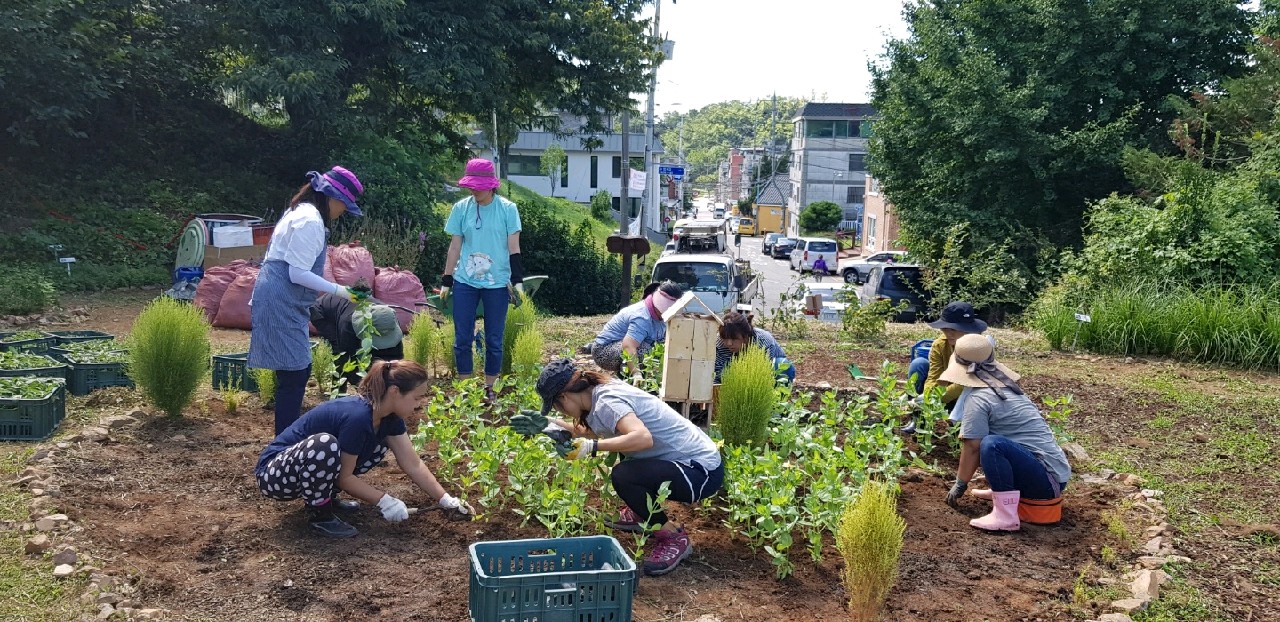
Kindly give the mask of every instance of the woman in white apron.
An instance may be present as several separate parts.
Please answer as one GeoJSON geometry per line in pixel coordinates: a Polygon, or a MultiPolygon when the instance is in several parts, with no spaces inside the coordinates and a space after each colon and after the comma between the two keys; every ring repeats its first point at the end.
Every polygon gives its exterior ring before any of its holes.
{"type": "Polygon", "coordinates": [[[252,327],[247,367],[274,370],[277,376],[275,401],[275,432],[278,436],[300,416],[303,396],[311,367],[311,358],[308,325],[310,308],[319,294],[330,293],[355,301],[358,296],[346,287],[326,280],[322,277],[326,254],[327,228],[344,213],[363,216],[356,200],[363,194],[363,186],[355,174],[342,167],[336,166],[327,173],[309,172],[310,182],[302,187],[290,201],[290,207],[275,226],[263,264],[257,278],[251,300],[252,327]]]}

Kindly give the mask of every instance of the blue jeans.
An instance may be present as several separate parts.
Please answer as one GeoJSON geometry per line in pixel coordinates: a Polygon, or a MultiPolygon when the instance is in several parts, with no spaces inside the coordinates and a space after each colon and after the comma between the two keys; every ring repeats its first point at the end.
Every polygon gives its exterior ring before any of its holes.
{"type": "Polygon", "coordinates": [[[924,357],[917,357],[910,362],[908,370],[908,380],[914,384],[916,394],[922,394],[929,370],[929,359],[924,357]]]}
{"type": "Polygon", "coordinates": [[[464,376],[473,373],[473,359],[472,346],[475,334],[477,307],[483,302],[485,352],[484,373],[488,376],[495,376],[501,373],[505,324],[509,301],[509,292],[506,287],[487,289],[479,289],[461,282],[456,282],[453,291],[453,317],[455,333],[454,354],[457,372],[464,376]]]}
{"type": "Polygon", "coordinates": [[[1023,498],[1044,500],[1056,498],[1060,493],[1056,495],[1053,483],[1048,480],[1051,476],[1041,462],[1021,445],[1005,437],[996,435],[988,435],[982,439],[980,453],[981,465],[991,489],[1000,492],[1018,490],[1023,498]]]}

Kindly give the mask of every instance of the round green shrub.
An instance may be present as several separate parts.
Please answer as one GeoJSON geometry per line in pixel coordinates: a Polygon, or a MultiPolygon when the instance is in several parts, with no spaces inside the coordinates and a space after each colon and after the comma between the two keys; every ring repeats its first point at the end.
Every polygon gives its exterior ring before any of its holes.
{"type": "Polygon", "coordinates": [[[178,416],[193,398],[196,389],[204,379],[210,363],[209,324],[200,308],[168,298],[159,298],[144,308],[135,321],[129,341],[128,372],[147,400],[171,416],[178,416]]]}

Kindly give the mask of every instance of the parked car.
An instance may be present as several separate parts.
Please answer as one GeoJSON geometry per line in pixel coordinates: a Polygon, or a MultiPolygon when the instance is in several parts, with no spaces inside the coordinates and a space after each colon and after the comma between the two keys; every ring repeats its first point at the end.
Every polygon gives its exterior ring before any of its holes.
{"type": "Polygon", "coordinates": [[[725,218],[725,209],[722,207],[716,207],[713,211],[713,218],[725,218]]]}
{"type": "Polygon", "coordinates": [[[795,239],[783,237],[776,240],[771,248],[770,254],[772,258],[780,259],[789,258],[792,251],[795,247],[796,243],[795,239]]]}
{"type": "Polygon", "coordinates": [[[844,278],[845,282],[859,284],[864,283],[872,268],[876,265],[892,262],[902,262],[906,256],[906,251],[882,251],[868,256],[846,259],[839,262],[837,272],[844,278]]]}
{"type": "Polygon", "coordinates": [[[782,233],[768,233],[764,238],[762,244],[762,254],[770,255],[774,242],[784,237],[782,233]]]}
{"type": "Polygon", "coordinates": [[[677,246],[675,240],[669,241],[665,244],[660,256],[665,256],[677,252],[677,246]]]}
{"type": "Polygon", "coordinates": [[[791,303],[797,313],[829,321],[839,321],[839,315],[851,303],[857,303],[858,297],[857,292],[846,291],[844,283],[799,283],[796,292],[801,297],[791,303]],[[806,308],[805,299],[810,294],[821,295],[821,308],[816,315],[806,308]]]}
{"type": "Polygon", "coordinates": [[[880,264],[873,267],[859,293],[859,300],[863,305],[879,300],[889,300],[895,306],[905,302],[906,306],[893,317],[894,321],[905,322],[913,322],[927,309],[927,300],[924,294],[921,270],[919,266],[910,264],[880,264]]]}
{"type": "Polygon", "coordinates": [[[828,273],[835,274],[834,269],[837,264],[838,244],[835,240],[828,238],[819,238],[803,237],[798,239],[795,247],[790,254],[790,269],[802,272],[811,270],[814,261],[821,255],[827,266],[828,273]]]}
{"type": "Polygon", "coordinates": [[[747,235],[752,236],[757,235],[758,231],[757,224],[753,218],[745,217],[738,218],[738,224],[737,233],[741,235],[747,235]]]}

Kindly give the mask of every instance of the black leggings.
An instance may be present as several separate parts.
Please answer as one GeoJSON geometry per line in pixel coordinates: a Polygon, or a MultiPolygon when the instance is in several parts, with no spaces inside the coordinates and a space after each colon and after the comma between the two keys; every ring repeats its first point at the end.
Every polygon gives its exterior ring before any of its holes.
{"type": "Polygon", "coordinates": [[[303,400],[308,381],[311,375],[311,368],[309,364],[305,369],[289,371],[280,370],[276,371],[276,389],[274,398],[275,432],[277,436],[286,429],[301,416],[301,412],[303,400]]]}
{"type": "Polygon", "coordinates": [[[722,487],[724,476],[723,464],[709,471],[694,461],[687,467],[672,461],[656,459],[624,459],[611,470],[611,481],[616,492],[642,523],[661,525],[667,522],[667,514],[661,510],[650,515],[648,504],[648,498],[656,499],[662,482],[670,482],[668,500],[686,503],[693,503],[713,494],[722,487]]]}

